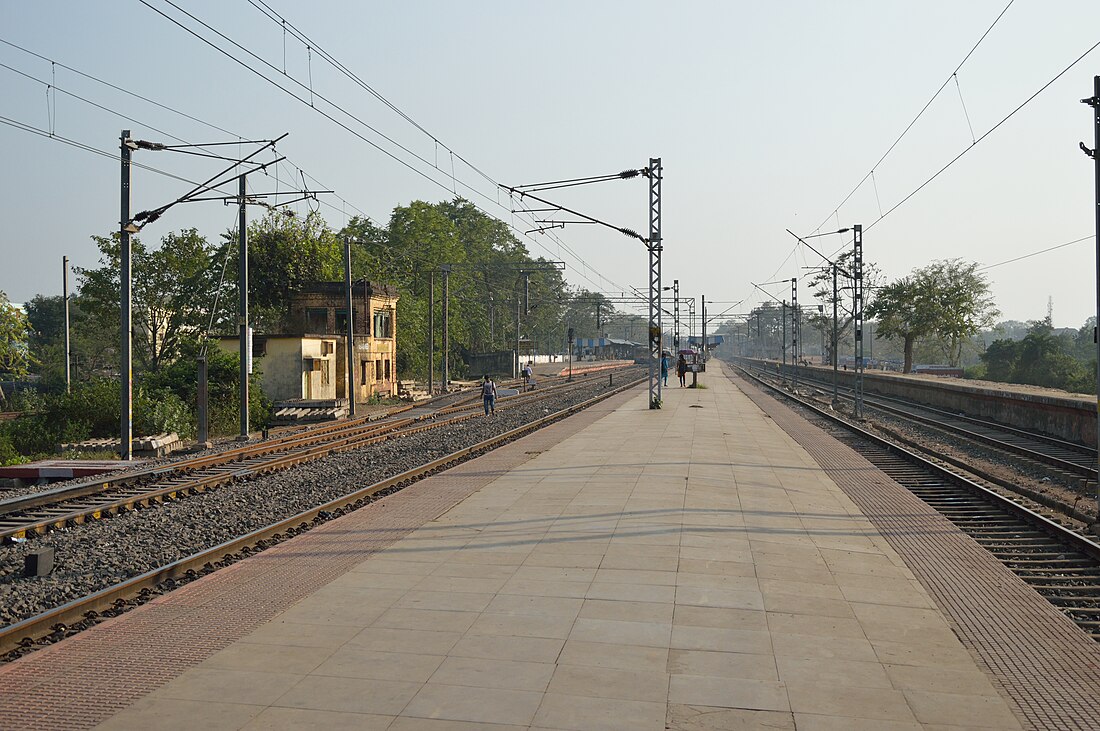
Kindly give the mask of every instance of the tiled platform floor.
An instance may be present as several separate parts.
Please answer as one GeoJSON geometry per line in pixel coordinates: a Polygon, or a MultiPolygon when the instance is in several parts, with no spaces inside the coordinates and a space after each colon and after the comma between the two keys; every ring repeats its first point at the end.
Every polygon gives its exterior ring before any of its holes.
{"type": "Polygon", "coordinates": [[[899,555],[809,455],[729,381],[715,373],[705,390],[668,389],[665,410],[648,411],[644,394],[496,478],[448,511],[363,561],[292,607],[103,723],[102,729],[188,728],[477,729],[875,729],[1021,728],[1011,709],[899,555]]]}

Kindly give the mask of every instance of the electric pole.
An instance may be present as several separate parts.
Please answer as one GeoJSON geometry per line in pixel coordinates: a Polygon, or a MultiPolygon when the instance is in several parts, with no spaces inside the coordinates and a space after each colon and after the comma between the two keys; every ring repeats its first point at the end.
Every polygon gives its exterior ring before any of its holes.
{"type": "Polygon", "coordinates": [[[680,324],[679,301],[679,286],[678,279],[674,279],[673,287],[674,301],[674,308],[673,312],[674,318],[674,334],[673,343],[678,356],[680,348],[680,324]]]}
{"type": "Polygon", "coordinates": [[[129,130],[122,130],[121,135],[121,190],[120,233],[120,292],[121,298],[120,329],[121,351],[120,375],[121,381],[120,422],[120,459],[127,461],[132,459],[132,300],[131,282],[132,272],[130,231],[131,171],[132,143],[129,130]]]}
{"type": "Polygon", "coordinates": [[[249,334],[249,295],[247,221],[246,174],[242,173],[238,178],[239,186],[239,288],[240,292],[239,313],[240,403],[240,431],[237,441],[249,441],[249,377],[251,370],[251,346],[249,334]]]}
{"type": "Polygon", "coordinates": [[[429,307],[428,348],[428,389],[431,396],[435,396],[434,385],[434,340],[435,308],[434,296],[435,292],[434,287],[434,270],[429,271],[429,307]]]}
{"type": "Polygon", "coordinates": [[[792,354],[793,373],[792,380],[792,390],[797,390],[798,363],[799,324],[798,319],[798,303],[797,278],[791,278],[792,308],[791,307],[792,354]]]}
{"type": "Polygon", "coordinates": [[[864,351],[863,332],[863,308],[864,302],[862,224],[853,224],[854,235],[853,242],[853,324],[855,367],[855,384],[854,415],[856,419],[863,419],[863,373],[864,369],[863,356],[864,351]]]}
{"type": "Polygon", "coordinates": [[[71,389],[71,359],[70,336],[70,301],[68,287],[69,264],[68,256],[63,256],[63,293],[64,315],[64,372],[66,393],[69,393],[71,389]]]}
{"type": "Polygon", "coordinates": [[[345,278],[346,300],[346,358],[347,380],[348,414],[349,418],[355,416],[355,351],[354,334],[353,291],[351,259],[351,237],[345,237],[345,278]]]}
{"type": "Polygon", "coordinates": [[[443,286],[443,302],[442,325],[443,329],[442,340],[442,392],[447,393],[449,385],[449,276],[451,269],[450,265],[445,264],[442,266],[443,286]]]}
{"type": "Polygon", "coordinates": [[[650,352],[649,375],[649,393],[650,409],[660,409],[662,402],[662,388],[659,371],[662,344],[661,271],[662,238],[661,233],[661,189],[662,167],[660,158],[650,158],[648,172],[649,186],[649,236],[646,242],[649,254],[649,336],[650,352]]]}
{"type": "MultiPolygon", "coordinates": [[[[1100,76],[1094,76],[1094,93],[1091,98],[1080,100],[1092,108],[1094,121],[1094,148],[1090,151],[1084,143],[1080,143],[1081,149],[1093,159],[1095,168],[1095,197],[1094,210],[1097,235],[1096,242],[1096,287],[1098,326],[1100,328],[1100,76]]],[[[1096,521],[1091,527],[1094,534],[1100,534],[1100,482],[1097,486],[1097,516],[1096,521]]],[[[1100,389],[1100,357],[1097,357],[1097,388],[1100,389]]],[[[1094,340],[1097,344],[1097,352],[1100,356],[1100,338],[1095,334],[1099,331],[1094,329],[1094,340]]],[[[1100,429],[1097,429],[1098,458],[1100,458],[1100,429]]],[[[1097,404],[1100,413],[1100,391],[1098,389],[1097,404]]]]}

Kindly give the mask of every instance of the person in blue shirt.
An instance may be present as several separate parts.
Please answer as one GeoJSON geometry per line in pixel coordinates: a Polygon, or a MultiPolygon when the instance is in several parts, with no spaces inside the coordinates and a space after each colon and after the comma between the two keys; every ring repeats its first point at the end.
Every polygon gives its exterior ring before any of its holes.
{"type": "Polygon", "coordinates": [[[669,359],[667,354],[662,353],[660,364],[660,374],[663,381],[663,385],[667,386],[669,367],[669,359]]]}

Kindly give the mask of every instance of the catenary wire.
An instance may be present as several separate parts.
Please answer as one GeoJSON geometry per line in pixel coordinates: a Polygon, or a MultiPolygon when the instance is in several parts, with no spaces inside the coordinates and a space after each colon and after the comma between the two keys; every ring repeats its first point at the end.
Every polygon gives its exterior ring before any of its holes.
{"type": "Polygon", "coordinates": [[[1015,0],[1010,0],[1007,4],[953,71],[933,94],[913,119],[871,168],[868,172],[821,223],[813,231],[819,231],[828,221],[859,189],[867,180],[871,174],[891,153],[948,85],[958,72],[977,49],[1013,4],[1015,0]]]}
{"type": "MultiPolygon", "coordinates": [[[[264,73],[238,58],[145,0],[138,0],[144,5],[212,48],[302,103],[310,107],[331,121],[408,169],[432,183],[446,190],[451,190],[447,186],[373,141],[286,87],[265,75],[264,73]]],[[[278,72],[277,68],[230,38],[169,0],[165,2],[220,37],[278,72]]],[[[310,90],[314,95],[345,115],[388,140],[434,169],[439,169],[420,156],[395,142],[365,122],[325,97],[310,90]]],[[[618,286],[615,282],[598,272],[574,253],[570,252],[584,266],[612,285],[618,286]]],[[[495,201],[464,181],[456,178],[465,188],[491,202],[495,201]]],[[[528,239],[552,255],[550,250],[535,239],[523,234],[528,239]]],[[[498,219],[481,206],[471,203],[484,213],[498,219]]],[[[287,76],[294,83],[307,89],[302,83],[293,77],[287,76]]],[[[596,286],[601,286],[589,278],[581,271],[577,272],[596,286]]],[[[508,224],[513,230],[522,233],[518,227],[508,224]]]]}

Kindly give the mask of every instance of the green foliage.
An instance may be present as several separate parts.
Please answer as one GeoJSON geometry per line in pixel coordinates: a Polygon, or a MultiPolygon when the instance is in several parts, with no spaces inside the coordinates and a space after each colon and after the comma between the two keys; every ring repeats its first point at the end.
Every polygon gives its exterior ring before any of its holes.
{"type": "MultiPolygon", "coordinates": [[[[142,370],[155,370],[178,357],[183,340],[191,333],[199,332],[207,326],[216,288],[213,260],[215,251],[194,228],[163,236],[159,250],[151,251],[136,237],[131,240],[132,292],[132,316],[135,360],[142,370]]],[[[121,246],[117,233],[109,237],[92,236],[101,253],[99,268],[77,268],[83,308],[98,328],[106,332],[118,325],[120,314],[120,286],[121,246]]]]}
{"type": "Polygon", "coordinates": [[[21,378],[29,373],[32,360],[28,344],[31,331],[29,320],[21,310],[10,304],[6,294],[0,291],[0,377],[21,378]]]}
{"type": "MultiPolygon", "coordinates": [[[[299,291],[304,283],[312,281],[342,281],[344,277],[343,246],[339,237],[328,225],[319,213],[313,211],[305,217],[289,216],[282,212],[268,212],[264,217],[250,222],[248,229],[250,322],[257,331],[271,333],[284,331],[288,294],[299,291]]],[[[239,267],[238,236],[235,230],[222,235],[222,242],[211,258],[216,277],[214,286],[222,279],[221,271],[224,263],[224,281],[220,288],[222,294],[214,319],[214,332],[235,332],[235,320],[239,296],[239,267]]]]}
{"type": "MultiPolygon", "coordinates": [[[[1049,321],[1030,322],[1026,336],[1021,340],[1016,341],[1004,339],[993,341],[981,357],[985,368],[985,377],[994,381],[1028,384],[1084,393],[1095,392],[1095,358],[1083,359],[1074,355],[1079,349],[1080,330],[1077,336],[1055,333],[1049,321]]],[[[1091,341],[1091,327],[1087,322],[1082,331],[1086,330],[1091,341]]]]}
{"type": "Polygon", "coordinates": [[[16,464],[21,464],[30,460],[18,452],[13,443],[6,426],[0,424],[0,466],[4,466],[16,464]]]}
{"type": "Polygon", "coordinates": [[[918,338],[933,337],[940,341],[951,365],[958,366],[964,344],[984,326],[991,325],[997,312],[990,294],[988,279],[978,272],[978,264],[953,259],[936,261],[878,289],[865,312],[867,318],[877,320],[877,337],[904,340],[904,372],[910,372],[912,365],[913,345],[918,338]]]}
{"type": "MultiPolygon", "coordinates": [[[[211,436],[233,435],[239,432],[239,355],[211,347],[207,353],[208,385],[208,425],[211,436]]],[[[170,393],[186,410],[186,427],[182,429],[170,429],[184,435],[193,436],[198,418],[189,405],[197,404],[198,380],[198,357],[200,350],[198,344],[189,344],[181,358],[157,372],[148,374],[142,384],[150,393],[170,393]]],[[[250,377],[249,402],[250,430],[264,429],[270,417],[271,402],[261,389],[262,373],[257,365],[250,377]]]]}
{"type": "Polygon", "coordinates": [[[193,437],[195,432],[195,416],[185,402],[176,394],[168,390],[148,391],[141,389],[136,395],[134,401],[134,434],[149,435],[175,432],[182,438],[187,439],[193,437]]]}

